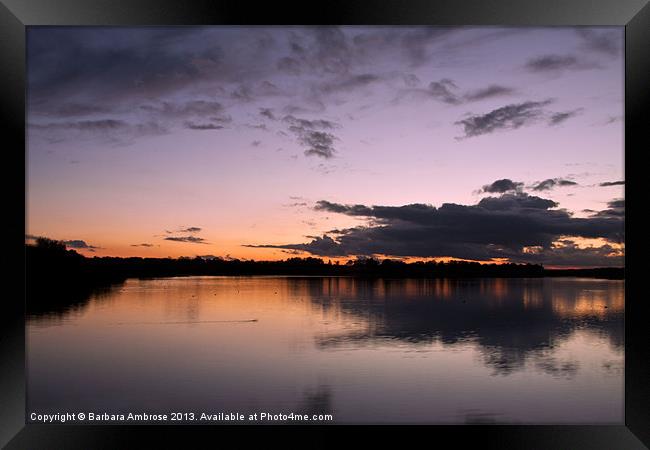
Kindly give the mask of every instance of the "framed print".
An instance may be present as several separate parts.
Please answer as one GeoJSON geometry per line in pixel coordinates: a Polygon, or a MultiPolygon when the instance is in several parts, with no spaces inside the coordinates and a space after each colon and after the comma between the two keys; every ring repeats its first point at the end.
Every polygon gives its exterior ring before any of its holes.
{"type": "Polygon", "coordinates": [[[10,239],[3,349],[2,444],[10,448],[121,448],[143,438],[145,446],[183,447],[228,436],[254,446],[276,440],[335,445],[339,430],[396,444],[413,435],[493,448],[645,448],[648,444],[648,356],[641,272],[643,247],[639,218],[630,236],[629,207],[640,218],[641,157],[646,146],[649,7],[644,1],[604,2],[380,2],[253,6],[234,2],[56,2],[2,0],[2,118],[13,143],[6,148],[6,189],[16,206],[7,216],[10,239]]]}

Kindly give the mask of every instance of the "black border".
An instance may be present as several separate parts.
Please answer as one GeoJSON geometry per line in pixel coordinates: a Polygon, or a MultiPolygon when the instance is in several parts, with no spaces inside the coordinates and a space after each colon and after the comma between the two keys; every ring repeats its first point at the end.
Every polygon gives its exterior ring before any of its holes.
{"type": "Polygon", "coordinates": [[[331,432],[342,430],[340,426],[216,427],[25,425],[24,257],[25,203],[24,191],[25,157],[25,27],[32,25],[167,25],[252,24],[345,24],[550,26],[573,25],[617,25],[626,27],[625,75],[626,213],[626,319],[625,426],[442,426],[342,427],[364,441],[399,445],[409,438],[434,445],[448,442],[455,447],[469,445],[491,448],[560,449],[641,449],[650,444],[650,389],[650,354],[643,310],[645,298],[641,289],[641,266],[631,262],[647,253],[635,198],[645,180],[632,173],[640,167],[650,142],[646,128],[650,125],[648,110],[650,62],[650,6],[647,0],[350,0],[334,0],[323,2],[282,3],[267,1],[258,5],[236,0],[121,0],[0,0],[0,117],[5,140],[10,139],[2,154],[3,172],[0,178],[6,198],[16,201],[1,221],[11,237],[2,254],[6,279],[16,282],[17,293],[3,299],[0,380],[0,445],[8,444],[6,448],[133,448],[135,438],[150,447],[157,440],[161,447],[189,447],[199,439],[211,446],[232,441],[242,448],[279,439],[282,446],[338,446],[342,441],[331,432]],[[633,223],[638,233],[630,235],[630,197],[633,223]]]}

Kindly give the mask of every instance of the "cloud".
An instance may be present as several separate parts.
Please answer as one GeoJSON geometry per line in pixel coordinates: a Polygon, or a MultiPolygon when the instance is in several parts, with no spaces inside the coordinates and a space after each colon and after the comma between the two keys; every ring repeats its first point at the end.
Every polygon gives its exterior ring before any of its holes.
{"type": "Polygon", "coordinates": [[[607,125],[621,121],[623,121],[623,117],[621,116],[610,116],[604,123],[604,125],[607,125]]]}
{"type": "Polygon", "coordinates": [[[230,98],[246,103],[255,101],[255,100],[267,97],[282,96],[286,94],[277,85],[267,80],[262,80],[262,81],[251,83],[242,83],[230,92],[230,98]]]}
{"type": "Polygon", "coordinates": [[[274,69],[290,76],[303,75],[316,75],[320,77],[334,76],[343,79],[353,77],[360,77],[350,85],[369,81],[369,77],[362,78],[366,73],[349,75],[380,58],[390,58],[407,67],[422,66],[432,58],[432,46],[455,34],[460,28],[419,26],[411,27],[396,27],[392,26],[355,28],[331,26],[306,27],[294,28],[282,39],[287,51],[275,58],[274,69]]]}
{"type": "Polygon", "coordinates": [[[261,115],[271,120],[277,120],[277,119],[274,114],[272,109],[268,108],[260,108],[259,113],[261,115]]]}
{"type": "Polygon", "coordinates": [[[149,243],[142,243],[138,244],[131,244],[131,247],[154,247],[154,245],[149,243]]]}
{"type": "Polygon", "coordinates": [[[457,105],[479,101],[491,98],[510,95],[514,93],[515,89],[501,85],[493,84],[486,86],[486,87],[468,91],[464,93],[457,92],[459,88],[455,82],[447,77],[440,80],[431,82],[427,88],[413,88],[401,90],[394,102],[398,102],[402,98],[406,97],[425,98],[431,98],[450,105],[457,105]]]}
{"type": "Polygon", "coordinates": [[[601,32],[591,29],[580,27],[578,27],[576,31],[583,40],[582,48],[611,57],[615,57],[622,53],[623,47],[623,32],[619,29],[610,30],[601,32]]]}
{"type": "Polygon", "coordinates": [[[535,183],[530,188],[535,191],[539,191],[550,190],[556,187],[569,186],[574,186],[579,183],[570,180],[559,178],[554,178],[552,179],[548,179],[535,183]]]}
{"type": "Polygon", "coordinates": [[[318,131],[307,131],[300,136],[299,140],[305,147],[309,147],[303,152],[307,156],[313,155],[328,159],[333,157],[336,151],[333,146],[336,137],[332,134],[318,131]]]}
{"type": "Polygon", "coordinates": [[[283,118],[283,121],[289,123],[293,128],[294,126],[297,130],[312,129],[334,129],[341,127],[336,123],[322,119],[306,120],[308,119],[298,118],[292,115],[288,115],[283,118]]]}
{"type": "Polygon", "coordinates": [[[173,231],[165,230],[164,240],[179,242],[202,244],[207,244],[208,242],[203,238],[194,235],[201,232],[202,228],[194,226],[189,227],[181,227],[173,231]],[[177,235],[179,234],[187,234],[185,235],[177,235]]]}
{"type": "Polygon", "coordinates": [[[549,119],[549,125],[554,126],[552,125],[557,125],[567,120],[568,119],[580,114],[584,110],[581,108],[570,111],[553,113],[549,119]]]}
{"type": "Polygon", "coordinates": [[[415,87],[420,84],[420,79],[414,74],[403,74],[402,77],[405,85],[412,88],[415,87]]]}
{"type": "Polygon", "coordinates": [[[608,202],[608,208],[600,211],[594,212],[593,217],[602,217],[625,218],[625,199],[616,199],[608,202]]]}
{"type": "MultiPolygon", "coordinates": [[[[275,111],[323,111],[326,107],[322,94],[355,92],[361,87],[387,80],[402,80],[412,87],[418,78],[403,71],[399,67],[419,66],[430,60],[433,48],[462,29],[447,27],[353,27],[318,26],[314,27],[229,27],[97,28],[44,28],[29,30],[28,66],[29,118],[85,118],[104,122],[70,125],[66,127],[90,130],[112,129],[117,134],[128,129],[130,138],[156,134],[178,127],[200,131],[222,129],[234,119],[227,113],[250,102],[250,108],[258,108],[258,101],[269,96],[282,97],[282,103],[273,104],[275,111]],[[385,74],[368,71],[369,65],[386,60],[395,61],[399,68],[387,68],[385,74]],[[135,124],[135,114],[151,123],[135,124]],[[305,75],[298,80],[291,78],[297,74],[305,75]]],[[[310,128],[308,132],[295,131],[308,156],[333,157],[336,137],[322,128],[310,128]]],[[[277,114],[269,107],[260,109],[260,114],[270,120],[278,120],[277,114]]],[[[66,134],[47,138],[59,142],[76,138],[66,134]]],[[[440,95],[434,82],[431,86],[433,96],[440,95]]]]}
{"type": "Polygon", "coordinates": [[[522,126],[532,124],[545,114],[543,107],[549,105],[553,101],[549,99],[544,101],[528,101],[517,104],[511,104],[491,111],[485,114],[473,115],[454,123],[457,125],[462,125],[464,130],[465,138],[491,133],[498,130],[509,129],[516,129],[522,126]]]}
{"type": "Polygon", "coordinates": [[[94,246],[89,244],[82,240],[62,240],[61,242],[66,245],[66,247],[72,248],[75,249],[84,249],[92,251],[101,247],[94,246]]]}
{"type": "MultiPolygon", "coordinates": [[[[263,248],[277,248],[303,251],[322,256],[387,255],[402,257],[440,257],[445,256],[477,260],[490,260],[494,258],[507,258],[513,261],[529,261],[533,257],[525,251],[531,247],[540,247],[538,259],[545,255],[553,255],[556,241],[567,236],[587,238],[601,238],[613,242],[621,242],[624,231],[623,217],[601,217],[575,218],[564,209],[554,209],[559,205],[554,201],[518,192],[485,198],[475,205],[465,205],[446,203],[439,207],[425,204],[411,204],[400,206],[384,206],[350,205],[330,202],[323,200],[316,203],[315,210],[366,219],[368,224],[337,231],[334,237],[326,235],[312,239],[310,242],[294,244],[265,244],[252,246],[263,248]]],[[[544,261],[551,265],[552,258],[544,261]]]]}
{"type": "MultiPolygon", "coordinates": [[[[272,48],[265,44],[271,41],[274,35],[287,34],[287,29],[270,34],[270,29],[257,28],[243,29],[218,27],[106,28],[77,28],[54,27],[29,31],[28,61],[30,69],[28,73],[29,96],[28,113],[31,117],[47,116],[54,117],[111,116],[100,119],[132,122],[133,113],[149,114],[154,122],[180,120],[179,125],[188,120],[202,124],[208,121],[222,124],[230,121],[221,102],[214,99],[236,89],[249,90],[254,96],[272,94],[274,84],[263,78],[268,72],[259,68],[268,68],[273,61],[272,48]],[[230,46],[227,42],[238,42],[242,46],[230,46]]],[[[200,125],[191,129],[217,129],[200,125]]]]}
{"type": "Polygon", "coordinates": [[[267,43],[272,40],[268,29],[243,29],[220,27],[158,27],[116,28],[89,27],[73,29],[66,27],[51,27],[30,31],[27,55],[30,69],[28,76],[31,104],[40,111],[51,108],[67,99],[76,103],[104,105],[111,108],[152,98],[173,97],[177,93],[189,90],[215,93],[224,86],[259,80],[265,71],[254,71],[255,67],[270,68],[274,61],[267,43]],[[238,46],[228,44],[238,42],[238,46]]]}
{"type": "Polygon", "coordinates": [[[215,130],[224,129],[224,126],[216,124],[210,123],[196,123],[191,121],[187,121],[186,123],[185,121],[185,127],[189,129],[196,130],[215,130]]]}
{"type": "Polygon", "coordinates": [[[183,233],[196,233],[202,231],[202,228],[198,227],[189,227],[185,228],[182,228],[176,231],[183,233]]]}
{"type": "Polygon", "coordinates": [[[452,80],[448,79],[442,79],[436,82],[432,82],[429,84],[427,93],[432,97],[437,99],[445,103],[456,105],[461,103],[461,100],[450,90],[457,89],[456,85],[452,80]]]}
{"type": "Polygon", "coordinates": [[[75,103],[65,103],[44,115],[49,115],[63,118],[67,117],[86,116],[110,113],[110,109],[102,105],[98,105],[75,103]]]}
{"type": "Polygon", "coordinates": [[[549,54],[529,59],[525,65],[525,69],[531,72],[541,73],[544,72],[558,72],[566,70],[583,70],[601,67],[595,63],[583,61],[574,55],[563,55],[549,54]]]}
{"type": "Polygon", "coordinates": [[[609,202],[608,201],[608,206],[611,208],[625,208],[625,200],[623,199],[616,199],[609,202]]]}
{"type": "Polygon", "coordinates": [[[516,89],[496,84],[492,84],[482,88],[468,91],[464,93],[458,92],[459,88],[456,82],[448,78],[444,78],[430,83],[427,88],[417,88],[403,89],[394,101],[396,102],[405,97],[426,98],[432,98],[447,104],[454,105],[458,105],[466,103],[475,102],[491,98],[510,95],[514,93],[516,89]]]}
{"type": "Polygon", "coordinates": [[[450,37],[459,30],[458,28],[446,27],[416,27],[410,30],[406,29],[399,38],[399,42],[401,49],[405,53],[409,60],[412,67],[422,66],[431,60],[432,56],[431,48],[432,44],[442,41],[450,37]]]}
{"type": "Polygon", "coordinates": [[[323,130],[331,130],[340,126],[336,123],[322,119],[309,120],[296,117],[292,115],[283,117],[283,121],[289,124],[289,131],[293,133],[300,144],[307,149],[303,152],[307,156],[316,156],[328,159],[333,157],[336,151],[334,147],[334,142],[338,138],[331,133],[323,130]]]}
{"type": "Polygon", "coordinates": [[[257,248],[272,248],[306,252],[320,256],[346,256],[342,250],[340,244],[327,235],[322,237],[315,237],[312,241],[306,244],[269,245],[271,244],[259,245],[243,245],[244,247],[257,248]]]}
{"type": "Polygon", "coordinates": [[[466,101],[478,101],[490,98],[504,96],[513,94],[516,91],[512,88],[494,84],[483,88],[468,92],[463,96],[466,101]]]}
{"type": "Polygon", "coordinates": [[[578,242],[573,239],[560,239],[552,247],[539,253],[528,254],[526,261],[535,263],[558,266],[576,266],[619,267],[624,265],[624,260],[623,251],[609,244],[605,244],[598,247],[594,246],[580,247],[578,242]]]}
{"type": "Polygon", "coordinates": [[[164,238],[164,240],[189,243],[205,244],[207,243],[204,238],[193,236],[189,235],[191,236],[169,236],[164,238]]]}
{"type": "Polygon", "coordinates": [[[603,182],[599,184],[599,186],[604,187],[621,185],[625,185],[625,181],[623,180],[620,181],[604,182],[603,182]]]}
{"type": "Polygon", "coordinates": [[[326,73],[340,74],[348,72],[354,60],[353,52],[348,38],[340,27],[317,27],[312,30],[308,39],[299,42],[293,39],[291,43],[292,56],[301,62],[301,67],[326,73]]]}
{"type": "Polygon", "coordinates": [[[154,121],[134,123],[130,123],[123,120],[111,119],[99,119],[97,120],[85,120],[39,123],[41,122],[32,122],[28,124],[28,128],[31,132],[35,132],[37,136],[53,141],[61,140],[66,138],[99,138],[114,142],[127,142],[131,139],[144,136],[150,136],[166,134],[168,131],[167,127],[154,121]]]}
{"type": "MultiPolygon", "coordinates": [[[[140,108],[144,111],[163,116],[171,117],[206,116],[223,114],[224,110],[224,106],[220,103],[215,101],[197,100],[192,100],[178,103],[174,103],[165,101],[158,104],[149,104],[141,105],[140,108]]],[[[227,116],[223,116],[222,120],[227,121],[231,119],[227,116]]]]}
{"type": "Polygon", "coordinates": [[[301,72],[301,65],[300,61],[294,58],[290,57],[281,57],[277,62],[277,69],[281,71],[285,72],[291,75],[299,75],[301,72]]]}
{"type": "Polygon", "coordinates": [[[116,34],[106,30],[79,29],[74,32],[61,28],[46,29],[29,33],[28,59],[39,68],[39,73],[32,73],[29,81],[35,95],[40,97],[48,90],[55,92],[74,92],[73,85],[77,84],[79,88],[85,88],[90,80],[103,82],[107,90],[112,91],[116,88],[127,85],[129,81],[140,78],[143,84],[158,84],[171,73],[171,67],[176,67],[179,77],[183,71],[189,76],[188,67],[179,55],[174,55],[163,45],[151,46],[149,55],[137,51],[137,38],[145,45],[151,44],[150,39],[163,39],[170,35],[164,32],[152,33],[136,33],[135,39],[112,39],[116,34]],[[109,52],[108,46],[102,44],[102,40],[113,43],[113,51],[109,52]],[[58,64],[46,64],[48,60],[54,60],[58,64]],[[55,46],[55,41],[57,53],[53,53],[55,46]]]}
{"type": "Polygon", "coordinates": [[[509,179],[502,179],[495,181],[491,184],[483,186],[481,191],[488,193],[503,193],[511,191],[519,191],[523,186],[523,182],[514,182],[509,179]]]}
{"type": "Polygon", "coordinates": [[[165,120],[174,122],[182,120],[183,126],[188,129],[199,130],[210,130],[223,129],[224,125],[232,122],[232,117],[225,113],[225,108],[220,102],[204,100],[192,100],[181,102],[173,102],[165,101],[152,104],[148,104],[140,105],[139,109],[151,115],[154,120],[165,120]]]}
{"type": "Polygon", "coordinates": [[[320,87],[320,91],[324,93],[342,92],[354,90],[370,85],[383,79],[383,77],[375,74],[366,73],[364,74],[352,75],[330,82],[324,84],[320,87]]]}
{"type": "MultiPolygon", "coordinates": [[[[193,120],[186,120],[182,123],[185,128],[197,130],[212,130],[224,128],[223,124],[229,124],[233,119],[223,112],[225,108],[218,102],[199,100],[178,103],[166,102],[140,105],[139,109],[149,115],[150,120],[143,122],[133,122],[121,119],[108,118],[88,120],[66,121],[43,123],[38,122],[30,124],[31,129],[43,131],[77,131],[97,135],[114,135],[118,137],[126,133],[134,137],[163,134],[167,132],[170,125],[174,125],[175,121],[188,117],[197,118],[203,122],[197,122],[193,120]]],[[[85,108],[81,105],[76,105],[76,111],[91,111],[91,107],[85,108]]]]}
{"type": "Polygon", "coordinates": [[[396,102],[405,97],[420,99],[433,99],[451,105],[458,105],[462,103],[461,96],[453,91],[458,89],[458,87],[454,81],[448,78],[444,78],[437,81],[433,81],[425,88],[414,88],[404,89],[399,92],[398,96],[394,101],[396,102]]]}
{"type": "Polygon", "coordinates": [[[42,124],[38,123],[30,124],[31,127],[39,129],[70,129],[82,131],[94,131],[117,130],[128,128],[129,124],[121,120],[107,119],[103,119],[101,120],[85,120],[70,122],[55,122],[42,124]]]}

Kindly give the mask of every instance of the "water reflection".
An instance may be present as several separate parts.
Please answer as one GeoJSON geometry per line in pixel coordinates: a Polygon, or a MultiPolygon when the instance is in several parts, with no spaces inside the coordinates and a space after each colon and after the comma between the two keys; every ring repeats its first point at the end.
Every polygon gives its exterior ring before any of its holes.
{"type": "Polygon", "coordinates": [[[311,415],[318,414],[331,414],[335,412],[332,403],[332,395],[330,387],[326,385],[319,385],[316,390],[309,389],[305,391],[303,401],[298,409],[298,413],[311,415]]]}
{"type": "Polygon", "coordinates": [[[583,279],[362,279],[339,277],[195,277],[135,280],[90,295],[69,308],[32,316],[28,325],[29,402],[32,408],[55,411],[67,406],[119,411],[128,406],[146,411],[197,408],[255,412],[261,410],[317,414],[334,413],[337,420],[344,423],[617,423],[622,420],[624,285],[622,281],[583,279]]]}
{"type": "Polygon", "coordinates": [[[118,292],[123,283],[115,283],[94,287],[81,286],[68,289],[53,288],[48,286],[38,286],[38,288],[28,288],[26,299],[26,317],[31,325],[56,325],[83,316],[91,300],[96,303],[109,302],[113,299],[116,292],[118,292]]]}
{"type": "Polygon", "coordinates": [[[622,282],[603,280],[580,280],[576,281],[540,279],[522,280],[515,279],[473,280],[381,280],[373,281],[337,279],[333,280],[311,280],[309,288],[313,304],[325,310],[338,308],[341,312],[359,317],[365,321],[365,327],[348,333],[319,336],[316,343],[323,349],[390,339],[400,339],[414,344],[438,341],[447,346],[470,341],[478,344],[484,357],[484,362],[498,374],[508,374],[523,367],[527,357],[534,357],[536,366],[550,374],[568,376],[576,373],[579,365],[574,361],[559,361],[549,356],[548,351],[561,344],[577,329],[586,329],[606,337],[614,349],[623,350],[623,325],[624,295],[622,282]]]}

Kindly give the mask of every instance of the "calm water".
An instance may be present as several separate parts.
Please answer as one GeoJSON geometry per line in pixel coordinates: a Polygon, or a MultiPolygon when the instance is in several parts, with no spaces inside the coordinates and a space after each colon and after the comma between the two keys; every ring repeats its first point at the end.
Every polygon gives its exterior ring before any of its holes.
{"type": "Polygon", "coordinates": [[[62,313],[30,318],[27,329],[28,411],[164,412],[331,413],[337,423],[619,423],[623,422],[624,376],[624,281],[573,279],[369,280],[321,277],[192,277],[129,281],[108,291],[92,295],[87,302],[62,313]]]}

